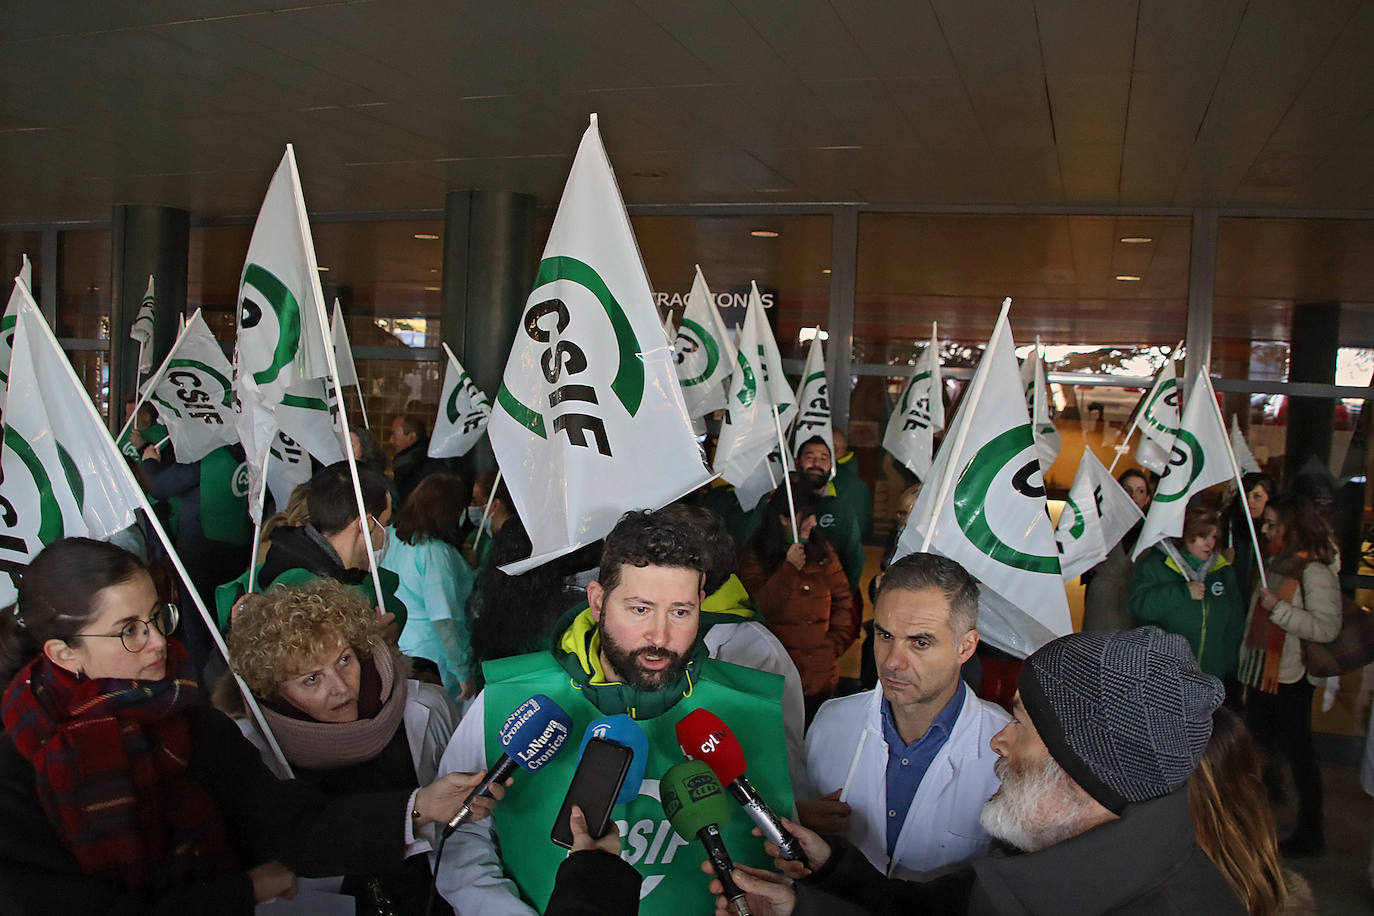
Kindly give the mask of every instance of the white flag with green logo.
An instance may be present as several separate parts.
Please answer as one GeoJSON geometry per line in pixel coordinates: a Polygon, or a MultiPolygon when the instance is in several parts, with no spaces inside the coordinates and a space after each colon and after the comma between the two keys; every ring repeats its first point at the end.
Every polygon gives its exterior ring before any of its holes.
{"type": "MultiPolygon", "coordinates": [[[[278,511],[284,511],[292,492],[299,486],[309,481],[312,475],[312,466],[310,454],[287,435],[278,431],[271,440],[266,479],[267,487],[273,498],[278,511]]],[[[256,505],[255,491],[250,491],[249,509],[256,505]]]]}
{"type": "Polygon", "coordinates": [[[531,558],[502,568],[515,575],[605,536],[627,509],[659,508],[710,480],[697,444],[642,260],[593,115],[579,146],[510,353],[487,433],[511,496],[532,540],[531,558]]]}
{"type": "Polygon", "coordinates": [[[64,537],[83,536],[103,539],[132,524],[140,502],[136,482],[24,284],[18,284],[21,300],[17,308],[0,461],[3,477],[0,487],[0,605],[14,601],[16,576],[43,546],[64,537]]]}
{"type": "Polygon", "coordinates": [[[883,447],[898,461],[924,482],[930,473],[934,444],[934,432],[944,429],[945,419],[939,347],[934,324],[930,343],[917,361],[915,373],[906,386],[900,400],[890,417],[884,434],[883,447]]]}
{"type": "Polygon", "coordinates": [[[681,322],[676,331],[674,346],[677,376],[683,389],[685,402],[690,416],[700,417],[726,407],[726,386],[736,364],[736,352],[698,264],[681,322]]]}
{"type": "Polygon", "coordinates": [[[466,454],[480,439],[487,427],[492,411],[490,400],[475,384],[457,360],[450,353],[445,372],[439,407],[428,449],[428,456],[437,458],[456,457],[466,454]]]}
{"type": "Polygon", "coordinates": [[[793,400],[797,406],[796,419],[791,440],[791,455],[794,459],[802,444],[815,436],[823,439],[832,456],[831,476],[834,476],[836,457],[833,440],[830,403],[823,347],[818,329],[817,335],[811,342],[802,376],[793,400]]]}
{"type": "Polygon", "coordinates": [[[135,319],[130,328],[130,338],[139,344],[139,353],[138,372],[142,374],[151,371],[153,355],[152,342],[154,331],[154,277],[149,275],[148,285],[135,319]]]}
{"type": "Polygon", "coordinates": [[[1062,576],[1066,582],[1101,562],[1126,533],[1142,516],[1139,509],[1086,445],[1056,529],[1056,539],[1059,545],[1062,576]]]}
{"type": "Polygon", "coordinates": [[[960,409],[946,435],[896,548],[896,557],[922,550],[927,530],[933,531],[929,549],[960,563],[980,582],[979,633],[992,645],[1021,657],[1072,629],[1053,528],[1047,510],[1042,471],[1019,374],[1009,326],[1002,317],[980,361],[966,398],[980,390],[976,406],[960,409]]]}
{"type": "Polygon", "coordinates": [[[1229,436],[1231,447],[1242,475],[1249,473],[1258,473],[1262,470],[1240,428],[1237,415],[1233,413],[1231,421],[1229,436]]]}
{"type": "Polygon", "coordinates": [[[1181,536],[1187,505],[1192,496],[1214,485],[1234,479],[1236,471],[1228,437],[1206,369],[1198,374],[1183,410],[1181,421],[1162,476],[1158,483],[1132,558],[1138,558],[1154,544],[1165,538],[1181,536]]]}
{"type": "Polygon", "coordinates": [[[238,441],[236,426],[238,415],[232,383],[232,368],[222,349],[197,309],[168,354],[157,374],[148,381],[149,397],[157,406],[159,421],[167,428],[178,462],[189,463],[196,462],[215,449],[238,441]]]}
{"type": "Polygon", "coordinates": [[[1055,427],[1051,417],[1048,386],[1043,361],[1040,354],[1040,343],[1037,338],[1036,346],[1021,364],[1020,377],[1030,413],[1038,453],[1040,457],[1043,470],[1047,473],[1061,450],[1061,436],[1055,427]]]}
{"type": "Polygon", "coordinates": [[[339,407],[333,387],[324,377],[301,381],[285,393],[275,412],[278,429],[306,449],[309,454],[326,465],[345,460],[341,424],[339,420],[339,407]]]}
{"type": "Polygon", "coordinates": [[[331,336],[336,358],[340,386],[359,386],[359,380],[353,354],[339,300],[334,299],[331,323],[331,336]]]}
{"type": "Polygon", "coordinates": [[[1143,467],[1156,474],[1163,474],[1179,427],[1180,415],[1181,391],[1178,384],[1174,359],[1170,355],[1158,374],[1140,409],[1141,413],[1138,422],[1140,437],[1136,451],[1136,461],[1143,467]]]}
{"type": "MultiPolygon", "coordinates": [[[[775,424],[773,409],[775,388],[764,381],[768,378],[765,336],[771,342],[760,298],[751,295],[740,334],[735,370],[730,379],[725,416],[721,426],[714,461],[715,472],[736,487],[737,497],[750,479],[757,481],[761,463],[779,444],[778,428],[775,424]]],[[[792,401],[792,393],[787,391],[787,400],[792,401]]]]}

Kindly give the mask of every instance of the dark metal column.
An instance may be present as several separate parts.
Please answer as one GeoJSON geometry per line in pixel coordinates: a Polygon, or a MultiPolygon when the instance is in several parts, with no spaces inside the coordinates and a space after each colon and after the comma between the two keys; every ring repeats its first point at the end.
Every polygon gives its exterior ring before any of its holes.
{"type": "MultiPolygon", "coordinates": [[[[534,196],[507,191],[463,190],[446,194],[440,332],[477,386],[495,403],[507,357],[536,268],[534,245],[534,196]]],[[[497,466],[486,437],[460,463],[467,475],[497,466]]]]}
{"type": "MultiPolygon", "coordinates": [[[[1289,381],[1333,384],[1335,379],[1341,308],[1339,302],[1295,303],[1291,325],[1289,369],[1289,381]]],[[[1311,458],[1316,458],[1322,468],[1330,468],[1335,399],[1288,396],[1284,479],[1289,486],[1311,458]]]]}
{"type": "Polygon", "coordinates": [[[186,307],[189,240],[189,211],[165,207],[141,205],[118,205],[114,207],[112,231],[112,311],[110,319],[111,370],[110,375],[110,425],[117,430],[124,422],[124,402],[135,396],[138,355],[138,346],[128,335],[138,312],[151,274],[155,282],[155,323],[152,342],[154,369],[166,355],[177,335],[180,318],[186,307]]]}

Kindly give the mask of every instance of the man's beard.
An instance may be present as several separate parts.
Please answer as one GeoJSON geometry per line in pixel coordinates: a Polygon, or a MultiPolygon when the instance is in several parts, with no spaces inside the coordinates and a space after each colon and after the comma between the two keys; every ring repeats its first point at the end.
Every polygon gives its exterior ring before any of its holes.
{"type": "Polygon", "coordinates": [[[809,468],[804,470],[800,471],[800,475],[805,483],[814,491],[819,492],[829,480],[829,472],[819,468],[809,468]]]}
{"type": "Polygon", "coordinates": [[[662,689],[676,682],[689,660],[688,655],[650,646],[631,651],[627,650],[613,638],[604,625],[600,631],[601,651],[624,682],[635,689],[650,691],[662,689]],[[645,671],[638,665],[638,658],[651,654],[667,657],[669,662],[661,671],[645,671]]]}
{"type": "Polygon", "coordinates": [[[979,822],[990,835],[1025,852],[1039,851],[1077,834],[1083,798],[1069,776],[1053,758],[1047,756],[1044,764],[1028,773],[1017,772],[1006,758],[1000,758],[994,768],[1001,782],[1000,790],[984,805],[979,822]]]}

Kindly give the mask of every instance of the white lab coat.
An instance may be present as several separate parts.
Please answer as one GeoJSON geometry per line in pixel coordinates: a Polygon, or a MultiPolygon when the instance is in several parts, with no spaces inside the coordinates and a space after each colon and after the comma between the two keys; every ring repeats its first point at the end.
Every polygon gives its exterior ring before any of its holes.
{"type": "Polygon", "coordinates": [[[931,763],[908,810],[891,861],[887,853],[886,769],[888,752],[881,720],[882,689],[880,684],[872,690],[828,701],[820,708],[806,736],[809,789],[822,796],[850,784],[845,799],[852,809],[848,837],[877,869],[896,879],[925,880],[984,853],[992,840],[978,822],[982,807],[1000,785],[993,768],[996,758],[988,742],[1010,719],[1002,708],[982,700],[969,688],[951,735],[931,763]]]}

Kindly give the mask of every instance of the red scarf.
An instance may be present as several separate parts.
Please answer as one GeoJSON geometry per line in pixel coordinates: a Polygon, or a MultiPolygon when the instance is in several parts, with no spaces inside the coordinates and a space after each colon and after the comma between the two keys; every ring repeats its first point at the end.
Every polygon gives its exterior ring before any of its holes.
{"type": "Polygon", "coordinates": [[[161,680],[91,679],[74,675],[40,655],[12,680],[0,705],[0,717],[22,755],[34,766],[39,802],[85,873],[104,875],[131,889],[169,885],[237,868],[223,819],[213,798],[186,773],[192,751],[188,714],[196,705],[199,693],[190,656],[177,642],[167,642],[168,675],[161,680]]]}

